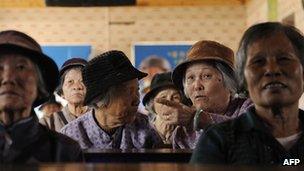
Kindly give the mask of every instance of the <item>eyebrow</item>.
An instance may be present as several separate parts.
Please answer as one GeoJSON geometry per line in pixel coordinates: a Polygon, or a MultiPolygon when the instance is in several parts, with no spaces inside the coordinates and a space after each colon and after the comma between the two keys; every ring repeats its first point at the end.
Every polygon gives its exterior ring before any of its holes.
{"type": "MultiPolygon", "coordinates": [[[[209,71],[213,71],[215,69],[213,68],[201,68],[198,70],[202,71],[209,70],[209,71]]],[[[191,74],[196,71],[199,71],[197,70],[193,70],[191,71],[190,69],[190,74],[191,74]]],[[[186,75],[187,75],[187,74],[186,73],[186,75]]],[[[189,74],[188,73],[188,75],[189,75],[189,74]]]]}

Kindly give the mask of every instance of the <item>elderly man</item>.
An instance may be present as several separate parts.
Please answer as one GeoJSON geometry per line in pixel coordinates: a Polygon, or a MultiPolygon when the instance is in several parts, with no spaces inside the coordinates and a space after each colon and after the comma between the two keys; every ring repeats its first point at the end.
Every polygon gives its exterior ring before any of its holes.
{"type": "Polygon", "coordinates": [[[210,127],[200,139],[191,160],[194,163],[217,164],[238,164],[242,165],[246,164],[251,165],[255,164],[268,165],[274,164],[281,165],[288,163],[289,159],[299,159],[303,165],[304,157],[304,150],[303,146],[304,140],[303,132],[304,112],[298,108],[299,100],[303,92],[304,84],[304,74],[303,70],[304,60],[304,37],[296,28],[278,23],[267,22],[255,25],[251,27],[245,32],[240,44],[238,52],[238,68],[241,82],[244,88],[248,89],[249,95],[254,104],[254,107],[249,108],[246,113],[236,119],[210,127]]]}
{"type": "Polygon", "coordinates": [[[81,159],[81,151],[79,146],[76,142],[65,136],[51,131],[39,124],[35,114],[33,108],[43,103],[54,90],[58,81],[58,68],[52,59],[42,53],[40,45],[32,38],[21,32],[11,30],[0,32],[0,162],[6,163],[13,162],[23,163],[44,162],[57,162],[76,161],[81,159]]]}

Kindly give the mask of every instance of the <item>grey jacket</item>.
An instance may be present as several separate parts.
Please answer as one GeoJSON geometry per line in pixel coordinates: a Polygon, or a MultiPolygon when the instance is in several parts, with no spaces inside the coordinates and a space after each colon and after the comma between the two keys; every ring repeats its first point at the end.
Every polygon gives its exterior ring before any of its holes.
{"type": "Polygon", "coordinates": [[[57,112],[53,114],[49,117],[44,117],[39,120],[39,122],[43,125],[44,125],[48,128],[57,132],[61,132],[60,131],[65,125],[74,120],[78,117],[70,113],[67,106],[66,106],[61,110],[63,111],[57,112]]]}

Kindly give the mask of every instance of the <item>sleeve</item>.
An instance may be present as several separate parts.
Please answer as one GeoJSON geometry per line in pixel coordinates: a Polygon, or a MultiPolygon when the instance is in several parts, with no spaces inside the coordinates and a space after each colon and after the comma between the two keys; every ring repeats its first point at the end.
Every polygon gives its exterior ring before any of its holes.
{"type": "Polygon", "coordinates": [[[49,125],[46,118],[41,118],[40,120],[39,118],[39,123],[45,126],[49,129],[50,129],[49,125]]]}
{"type": "Polygon", "coordinates": [[[154,148],[159,148],[163,146],[164,145],[162,140],[158,133],[155,131],[154,131],[152,135],[153,141],[153,142],[152,148],[156,149],[154,148]]]}
{"type": "Polygon", "coordinates": [[[215,123],[219,123],[229,120],[234,118],[228,116],[217,114],[209,113],[210,116],[214,124],[215,123]]]}
{"type": "Polygon", "coordinates": [[[193,125],[194,129],[198,131],[200,129],[206,129],[212,124],[219,123],[232,119],[232,117],[227,116],[218,114],[202,112],[203,113],[198,113],[196,114],[194,119],[193,120],[193,125]],[[199,115],[198,117],[196,116],[199,115]]]}
{"type": "Polygon", "coordinates": [[[172,143],[173,149],[194,149],[197,143],[200,136],[203,132],[203,130],[202,129],[198,131],[191,130],[186,128],[186,127],[177,126],[173,132],[172,135],[172,143]]]}
{"type": "Polygon", "coordinates": [[[224,135],[219,132],[215,127],[210,127],[199,139],[198,143],[193,153],[191,158],[190,163],[195,164],[225,164],[226,160],[226,158],[224,150],[224,135]]]}
{"type": "Polygon", "coordinates": [[[67,137],[64,138],[67,139],[63,141],[65,141],[63,145],[63,142],[61,146],[60,145],[61,156],[59,160],[61,162],[80,162],[84,161],[84,157],[83,152],[79,144],[75,141],[67,137]]]}
{"type": "Polygon", "coordinates": [[[62,127],[60,131],[59,131],[61,134],[68,135],[68,128],[66,124],[63,128],[62,127]]]}
{"type": "Polygon", "coordinates": [[[150,144],[146,146],[146,148],[150,148],[154,149],[157,148],[161,148],[163,146],[163,142],[160,136],[154,128],[148,123],[147,124],[148,129],[146,130],[148,133],[148,137],[149,137],[147,142],[150,142],[147,144],[150,144]]]}

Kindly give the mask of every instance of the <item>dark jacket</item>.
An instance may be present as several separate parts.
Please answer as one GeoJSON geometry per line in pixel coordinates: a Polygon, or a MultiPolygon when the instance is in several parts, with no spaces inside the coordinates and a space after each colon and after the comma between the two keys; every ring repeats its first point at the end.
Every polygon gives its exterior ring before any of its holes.
{"type": "Polygon", "coordinates": [[[37,119],[34,114],[30,117],[19,121],[8,127],[6,127],[0,124],[0,163],[8,163],[12,162],[19,163],[26,163],[49,162],[73,162],[82,160],[82,153],[79,145],[74,141],[66,136],[52,131],[48,129],[44,126],[38,123],[37,119]]]}
{"type": "Polygon", "coordinates": [[[191,159],[191,163],[212,164],[232,164],[243,165],[241,164],[250,165],[270,165],[274,164],[279,165],[283,165],[285,159],[300,159],[301,163],[299,164],[304,164],[304,130],[303,126],[304,120],[304,111],[299,110],[299,118],[302,124],[302,133],[296,143],[287,151],[272,135],[267,127],[261,119],[255,112],[255,107],[250,107],[247,112],[234,120],[229,121],[209,127],[200,139],[191,159]]]}

